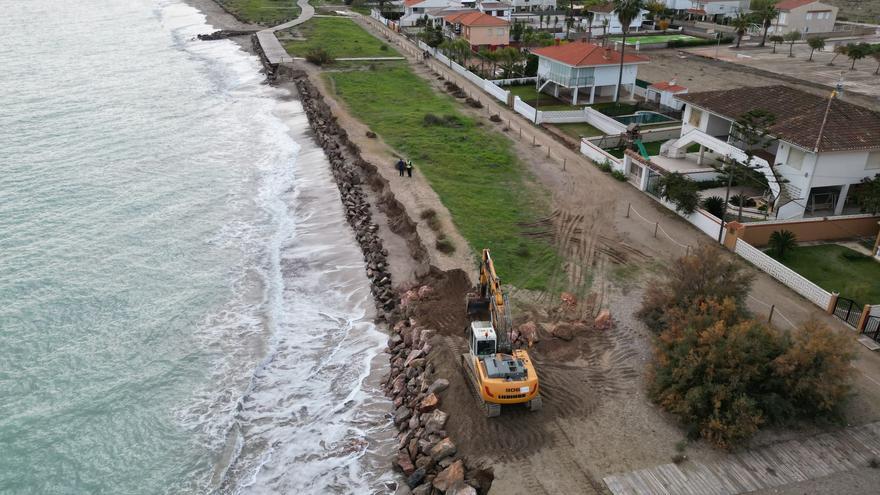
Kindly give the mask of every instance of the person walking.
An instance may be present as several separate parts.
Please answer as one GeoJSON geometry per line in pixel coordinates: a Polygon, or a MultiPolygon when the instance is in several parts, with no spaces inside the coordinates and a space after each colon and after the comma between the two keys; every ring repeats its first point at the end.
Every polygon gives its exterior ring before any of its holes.
{"type": "Polygon", "coordinates": [[[408,177],[411,178],[412,176],[413,169],[413,165],[411,160],[407,160],[405,167],[408,177]]]}
{"type": "Polygon", "coordinates": [[[398,170],[400,178],[404,176],[405,166],[405,165],[404,161],[401,157],[396,164],[396,169],[398,170]]]}

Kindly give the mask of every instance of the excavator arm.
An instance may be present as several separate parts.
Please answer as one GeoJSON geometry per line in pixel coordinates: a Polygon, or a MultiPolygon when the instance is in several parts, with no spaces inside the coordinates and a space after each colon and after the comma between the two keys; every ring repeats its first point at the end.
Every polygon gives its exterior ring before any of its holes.
{"type": "Polygon", "coordinates": [[[501,288],[500,280],[497,275],[489,249],[483,249],[480,270],[480,297],[489,300],[491,319],[497,335],[499,352],[510,353],[512,349],[509,336],[512,325],[512,319],[510,314],[508,300],[501,288]]]}

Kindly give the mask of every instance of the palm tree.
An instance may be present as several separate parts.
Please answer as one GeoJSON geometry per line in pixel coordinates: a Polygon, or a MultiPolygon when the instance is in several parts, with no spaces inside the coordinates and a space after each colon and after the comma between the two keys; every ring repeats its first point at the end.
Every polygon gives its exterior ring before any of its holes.
{"type": "Polygon", "coordinates": [[[624,62],[624,58],[626,43],[626,37],[630,29],[630,25],[634,19],[636,19],[644,8],[644,0],[614,0],[615,11],[618,19],[621,24],[622,34],[622,42],[621,46],[619,74],[617,85],[615,92],[615,103],[619,102],[620,91],[624,62]]]}
{"type": "Polygon", "coordinates": [[[786,230],[781,230],[777,231],[774,231],[770,236],[768,244],[775,257],[779,259],[783,259],[786,253],[795,249],[797,245],[797,240],[796,236],[793,232],[786,230]]]}
{"type": "Polygon", "coordinates": [[[649,10],[652,14],[652,18],[655,22],[655,26],[659,16],[663,14],[666,9],[666,5],[662,2],[658,0],[652,0],[645,5],[645,9],[649,10]]]}
{"type": "Polygon", "coordinates": [[[749,17],[741,12],[738,12],[735,18],[733,18],[730,25],[735,28],[735,31],[737,35],[736,49],[740,49],[740,44],[751,23],[751,21],[749,17]]]}
{"type": "Polygon", "coordinates": [[[755,17],[763,26],[763,33],[761,42],[758,46],[764,47],[766,42],[768,31],[772,24],[779,14],[779,12],[775,6],[778,0],[753,0],[750,7],[755,17]]]}
{"type": "Polygon", "coordinates": [[[587,41],[590,42],[592,38],[592,24],[594,17],[594,13],[590,12],[587,12],[586,14],[588,25],[587,23],[588,29],[588,34],[587,41]]]}
{"type": "Polygon", "coordinates": [[[607,42],[607,31],[610,20],[606,17],[602,19],[603,37],[603,47],[607,42]]]}
{"type": "Polygon", "coordinates": [[[810,56],[808,61],[812,61],[813,54],[815,50],[822,50],[825,45],[825,40],[822,38],[810,38],[806,41],[811,49],[810,56]]]}
{"type": "Polygon", "coordinates": [[[793,52],[793,44],[801,38],[801,34],[798,30],[794,30],[785,34],[783,37],[784,40],[789,43],[790,47],[789,53],[788,57],[792,58],[794,57],[793,52]]]}

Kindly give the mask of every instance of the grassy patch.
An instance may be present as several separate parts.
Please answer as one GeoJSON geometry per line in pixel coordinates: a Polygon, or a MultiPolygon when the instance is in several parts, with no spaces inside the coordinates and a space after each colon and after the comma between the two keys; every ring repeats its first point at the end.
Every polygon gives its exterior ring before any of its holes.
{"type": "Polygon", "coordinates": [[[238,17],[248,22],[272,26],[280,24],[298,17],[300,13],[300,8],[296,5],[295,1],[289,0],[221,0],[220,3],[228,10],[238,17]]]}
{"type": "Polygon", "coordinates": [[[298,32],[307,40],[301,41],[289,41],[285,43],[285,49],[290,53],[296,56],[305,56],[311,49],[324,48],[333,58],[346,57],[384,57],[399,56],[398,52],[382,41],[370,35],[352,20],[344,17],[315,17],[299,27],[298,32]]]}
{"type": "Polygon", "coordinates": [[[374,71],[330,72],[323,74],[356,116],[401,153],[414,161],[415,173],[423,173],[452,215],[454,222],[474,251],[489,247],[498,263],[498,271],[503,280],[521,288],[547,289],[552,276],[560,267],[560,259],[551,245],[539,236],[528,235],[535,229],[523,226],[536,220],[546,211],[537,194],[530,193],[524,178],[527,172],[511,151],[509,142],[504,137],[478,126],[476,121],[460,113],[451,98],[435,92],[428,83],[411,72],[403,63],[374,71]],[[424,119],[429,114],[443,117],[443,122],[454,122],[456,125],[433,125],[434,118],[424,119]]]}
{"type": "MultiPolygon", "coordinates": [[[[538,93],[534,85],[524,85],[522,86],[509,86],[504,88],[522,99],[526,103],[541,110],[575,110],[581,108],[587,104],[574,106],[569,103],[558,99],[547,93],[538,93]]],[[[589,98],[588,92],[585,97],[589,98]]]]}
{"type": "Polygon", "coordinates": [[[852,299],[862,304],[880,304],[880,263],[851,249],[835,244],[812,246],[800,246],[788,253],[782,262],[787,266],[826,290],[839,292],[842,297],[852,299]]]}
{"type": "Polygon", "coordinates": [[[621,102],[604,102],[602,103],[598,103],[591,105],[591,108],[599,112],[612,117],[623,115],[629,115],[635,113],[640,107],[636,104],[632,104],[621,102]]]}
{"type": "Polygon", "coordinates": [[[582,137],[602,136],[606,134],[587,123],[570,123],[568,124],[552,124],[564,133],[578,140],[582,137]]]}

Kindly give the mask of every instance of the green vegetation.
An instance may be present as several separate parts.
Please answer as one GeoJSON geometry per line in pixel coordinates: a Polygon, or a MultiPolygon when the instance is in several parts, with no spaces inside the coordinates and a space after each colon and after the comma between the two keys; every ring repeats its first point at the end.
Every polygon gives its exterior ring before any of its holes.
{"type": "Polygon", "coordinates": [[[519,86],[510,86],[503,88],[510,91],[513,95],[518,96],[526,103],[541,110],[575,110],[587,106],[586,102],[589,98],[589,94],[581,95],[586,97],[584,103],[574,106],[567,102],[557,99],[551,95],[546,93],[538,93],[534,85],[530,84],[519,86]]]}
{"type": "Polygon", "coordinates": [[[604,114],[612,117],[632,114],[640,109],[638,104],[631,104],[619,102],[604,102],[602,103],[596,103],[590,106],[593,109],[604,114]]]}
{"type": "Polygon", "coordinates": [[[812,246],[800,246],[786,253],[785,258],[779,261],[826,290],[838,292],[844,297],[855,300],[862,304],[880,304],[880,284],[876,281],[880,280],[880,264],[867,256],[840,245],[828,244],[812,246]]]}
{"type": "MultiPolygon", "coordinates": [[[[671,34],[667,35],[653,35],[647,36],[629,37],[627,41],[627,45],[635,45],[637,41],[641,44],[651,44],[668,42],[670,41],[699,40],[700,38],[688,35],[678,34],[671,34]]],[[[613,41],[619,41],[623,38],[620,36],[615,36],[610,38],[613,41]]]]}
{"type": "Polygon", "coordinates": [[[255,23],[270,26],[278,25],[298,17],[300,13],[300,8],[296,5],[295,1],[289,0],[220,0],[221,5],[238,18],[247,22],[255,23]]]}
{"type": "Polygon", "coordinates": [[[721,448],[729,448],[744,444],[763,425],[782,424],[797,420],[838,419],[840,405],[849,394],[851,369],[848,337],[817,323],[809,323],[791,332],[780,332],[751,317],[744,304],[753,278],[742,270],[740,265],[713,246],[701,245],[692,254],[674,261],[654,283],[648,285],[639,315],[652,329],[660,330],[654,341],[654,359],[648,371],[648,391],[651,399],[681,420],[692,438],[700,437],[721,448]]]}
{"type": "Polygon", "coordinates": [[[570,123],[568,124],[552,124],[564,133],[578,140],[582,137],[602,136],[605,133],[586,123],[570,123]]]}
{"type": "Polygon", "coordinates": [[[551,278],[560,270],[560,259],[553,247],[530,227],[546,210],[536,194],[532,194],[524,179],[527,172],[510,149],[510,144],[504,137],[484,129],[474,120],[460,113],[453,99],[436,93],[427,82],[412,73],[406,64],[387,65],[380,71],[329,72],[324,74],[353,113],[399,152],[414,161],[416,172],[424,175],[450,212],[457,227],[475,251],[489,247],[498,263],[499,273],[503,280],[521,288],[544,289],[551,285],[551,278]]]}
{"type": "Polygon", "coordinates": [[[301,41],[290,41],[285,43],[285,47],[289,53],[299,56],[304,56],[310,51],[316,49],[325,49],[331,58],[348,57],[379,57],[400,56],[397,52],[385,43],[367,33],[349,18],[337,17],[316,17],[298,27],[300,34],[307,40],[301,41]]]}

